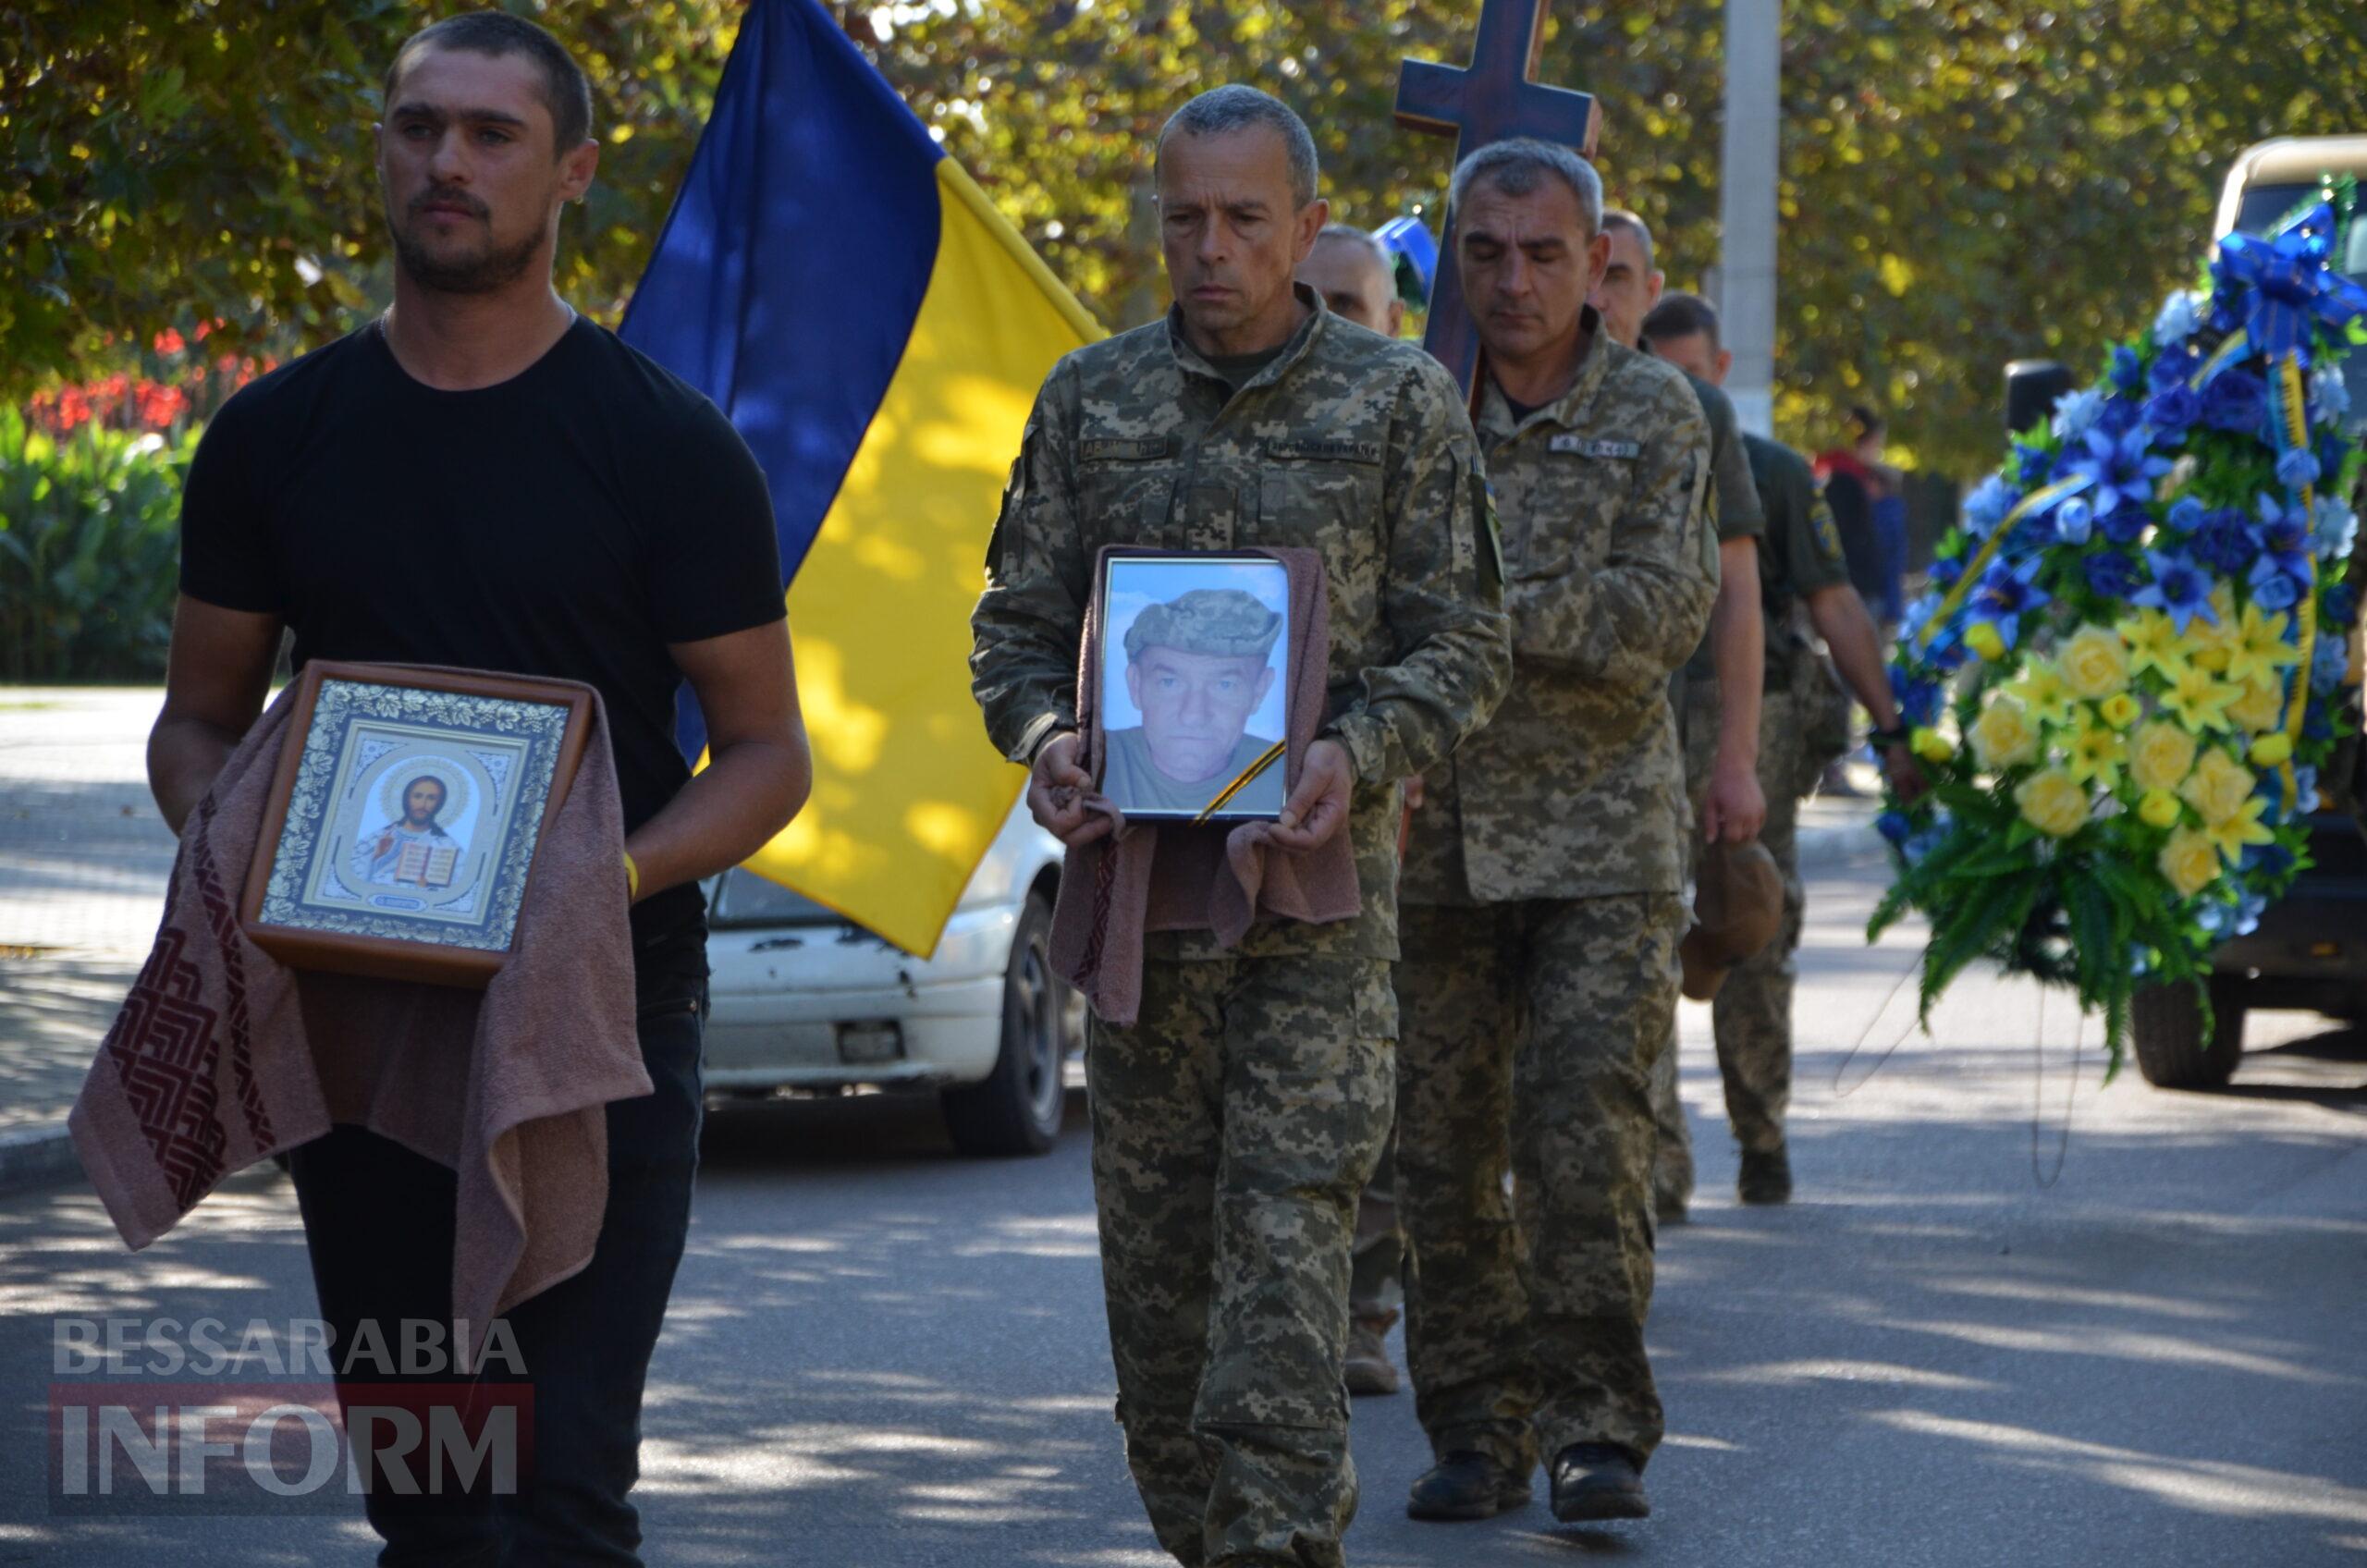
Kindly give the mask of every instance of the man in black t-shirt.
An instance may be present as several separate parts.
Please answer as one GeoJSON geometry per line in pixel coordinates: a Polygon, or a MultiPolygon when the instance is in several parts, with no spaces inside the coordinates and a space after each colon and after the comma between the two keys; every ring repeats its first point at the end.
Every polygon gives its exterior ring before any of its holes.
{"type": "MultiPolygon", "coordinates": [[[[151,788],[178,831],[261,710],[283,629],[292,631],[297,665],[313,658],[432,663],[585,681],[602,692],[624,807],[641,1046],[656,1092],[608,1107],[609,1200],[592,1264],[509,1314],[509,1336],[533,1388],[532,1464],[514,1496],[404,1496],[375,1474],[365,1505],[390,1562],[637,1562],[638,1519],[625,1497],[637,1474],[641,1392],[685,1238],[699,1117],[705,927],[697,879],[738,863],[777,833],[804,800],[811,769],[795,692],[767,480],[734,431],[706,398],[567,307],[550,287],[559,208],[586,190],[598,160],[584,76],[557,42],[533,25],[493,11],[436,23],[405,43],[387,75],[377,160],[397,259],[393,304],[380,319],[255,383],[227,403],[201,443],[184,492],[182,574],[166,703],[149,743],[151,788]],[[671,738],[675,699],[686,677],[705,713],[712,765],[693,779],[671,738]]],[[[324,1315],[340,1348],[369,1329],[393,1345],[404,1321],[449,1319],[455,1174],[360,1127],[337,1126],[290,1160],[324,1315]]]]}

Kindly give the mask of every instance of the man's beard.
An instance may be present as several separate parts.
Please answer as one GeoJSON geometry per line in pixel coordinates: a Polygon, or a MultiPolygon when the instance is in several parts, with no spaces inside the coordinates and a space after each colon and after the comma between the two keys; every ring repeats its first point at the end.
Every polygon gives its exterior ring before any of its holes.
{"type": "Polygon", "coordinates": [[[514,282],[527,271],[540,249],[543,236],[532,233],[514,247],[506,250],[490,248],[460,257],[435,254],[416,239],[410,228],[389,224],[399,267],[421,288],[442,293],[464,295],[492,293],[514,282]]]}

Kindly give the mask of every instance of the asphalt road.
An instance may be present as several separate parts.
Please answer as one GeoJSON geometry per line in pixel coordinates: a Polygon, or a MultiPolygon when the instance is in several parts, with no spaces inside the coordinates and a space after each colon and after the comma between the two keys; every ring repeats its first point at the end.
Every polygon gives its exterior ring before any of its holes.
{"type": "MultiPolygon", "coordinates": [[[[2321,1564],[2367,1557],[2367,1036],[2295,1015],[2256,1018],[2253,1053],[2227,1094],[2168,1096],[2129,1075],[2100,1088],[2092,1037],[2075,1077],[2073,1016],[2027,987],[1977,977],[1874,1070],[1909,1003],[1895,996],[1865,1051],[1847,1057],[1909,958],[1899,939],[1870,952],[1857,935],[1874,887],[1864,870],[1829,875],[1814,888],[1794,1143],[1800,1197],[1783,1210],[1738,1209],[1701,1010],[1686,1009],[1686,1092],[1704,1168],[1696,1223],[1665,1235],[1652,1335],[1672,1435],[1650,1471],[1654,1519],[1595,1531],[1557,1528],[1542,1504],[1489,1525],[1413,1525],[1401,1502],[1425,1455],[1408,1396],[1358,1402],[1354,1440],[1366,1501],[1349,1541],[1358,1568],[1578,1561],[1713,1565],[2321,1564]]],[[[693,1237],[650,1392],[642,1500],[654,1563],[826,1564],[869,1568],[1156,1564],[1113,1427],[1081,1117],[1049,1158],[980,1165],[953,1156],[925,1102],[874,1100],[730,1110],[711,1121],[693,1237]]],[[[369,1538],[350,1514],[59,1516],[48,1503],[45,1397],[60,1317],[290,1318],[312,1307],[290,1194],[275,1175],[248,1173],[144,1256],[126,1256],[88,1194],[68,1187],[0,1200],[0,1558],[66,1565],[366,1562],[369,1538]]]]}

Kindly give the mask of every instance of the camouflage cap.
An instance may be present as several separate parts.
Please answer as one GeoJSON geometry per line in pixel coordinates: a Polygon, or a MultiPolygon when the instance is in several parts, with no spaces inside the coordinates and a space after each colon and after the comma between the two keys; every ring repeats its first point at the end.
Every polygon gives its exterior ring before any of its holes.
{"type": "Polygon", "coordinates": [[[1142,610],[1125,634],[1124,646],[1129,661],[1139,657],[1145,648],[1159,644],[1181,652],[1221,656],[1267,658],[1281,631],[1283,618],[1245,591],[1235,589],[1196,589],[1142,610]]]}

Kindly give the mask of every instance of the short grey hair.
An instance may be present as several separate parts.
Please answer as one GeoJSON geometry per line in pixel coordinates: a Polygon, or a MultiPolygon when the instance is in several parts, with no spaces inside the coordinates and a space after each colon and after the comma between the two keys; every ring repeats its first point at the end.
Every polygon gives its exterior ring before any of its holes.
{"type": "Polygon", "coordinates": [[[1343,222],[1327,223],[1318,233],[1318,241],[1339,240],[1359,249],[1380,269],[1385,278],[1393,283],[1395,267],[1393,255],[1376,235],[1354,225],[1343,222]]]}
{"type": "Polygon", "coordinates": [[[1615,208],[1605,211],[1602,221],[1606,231],[1615,229],[1630,233],[1637,242],[1647,269],[1654,264],[1655,242],[1651,230],[1640,215],[1627,209],[1615,208]]]}
{"type": "Polygon", "coordinates": [[[1449,208],[1459,214],[1464,209],[1465,197],[1475,185],[1485,182],[1515,197],[1530,194],[1548,177],[1559,178],[1576,196],[1589,240],[1600,232],[1603,217],[1601,180],[1588,161],[1565,147],[1531,138],[1517,138],[1489,144],[1465,158],[1453,171],[1449,187],[1449,208]]]}
{"type": "Polygon", "coordinates": [[[1154,179],[1167,142],[1177,133],[1203,136],[1230,133],[1257,127],[1269,128],[1282,138],[1286,151],[1294,208],[1302,210],[1317,198],[1318,167],[1315,142],[1304,120],[1280,100],[1257,89],[1242,84],[1227,84],[1205,92],[1189,100],[1168,119],[1159,134],[1154,161],[1154,179]]]}

